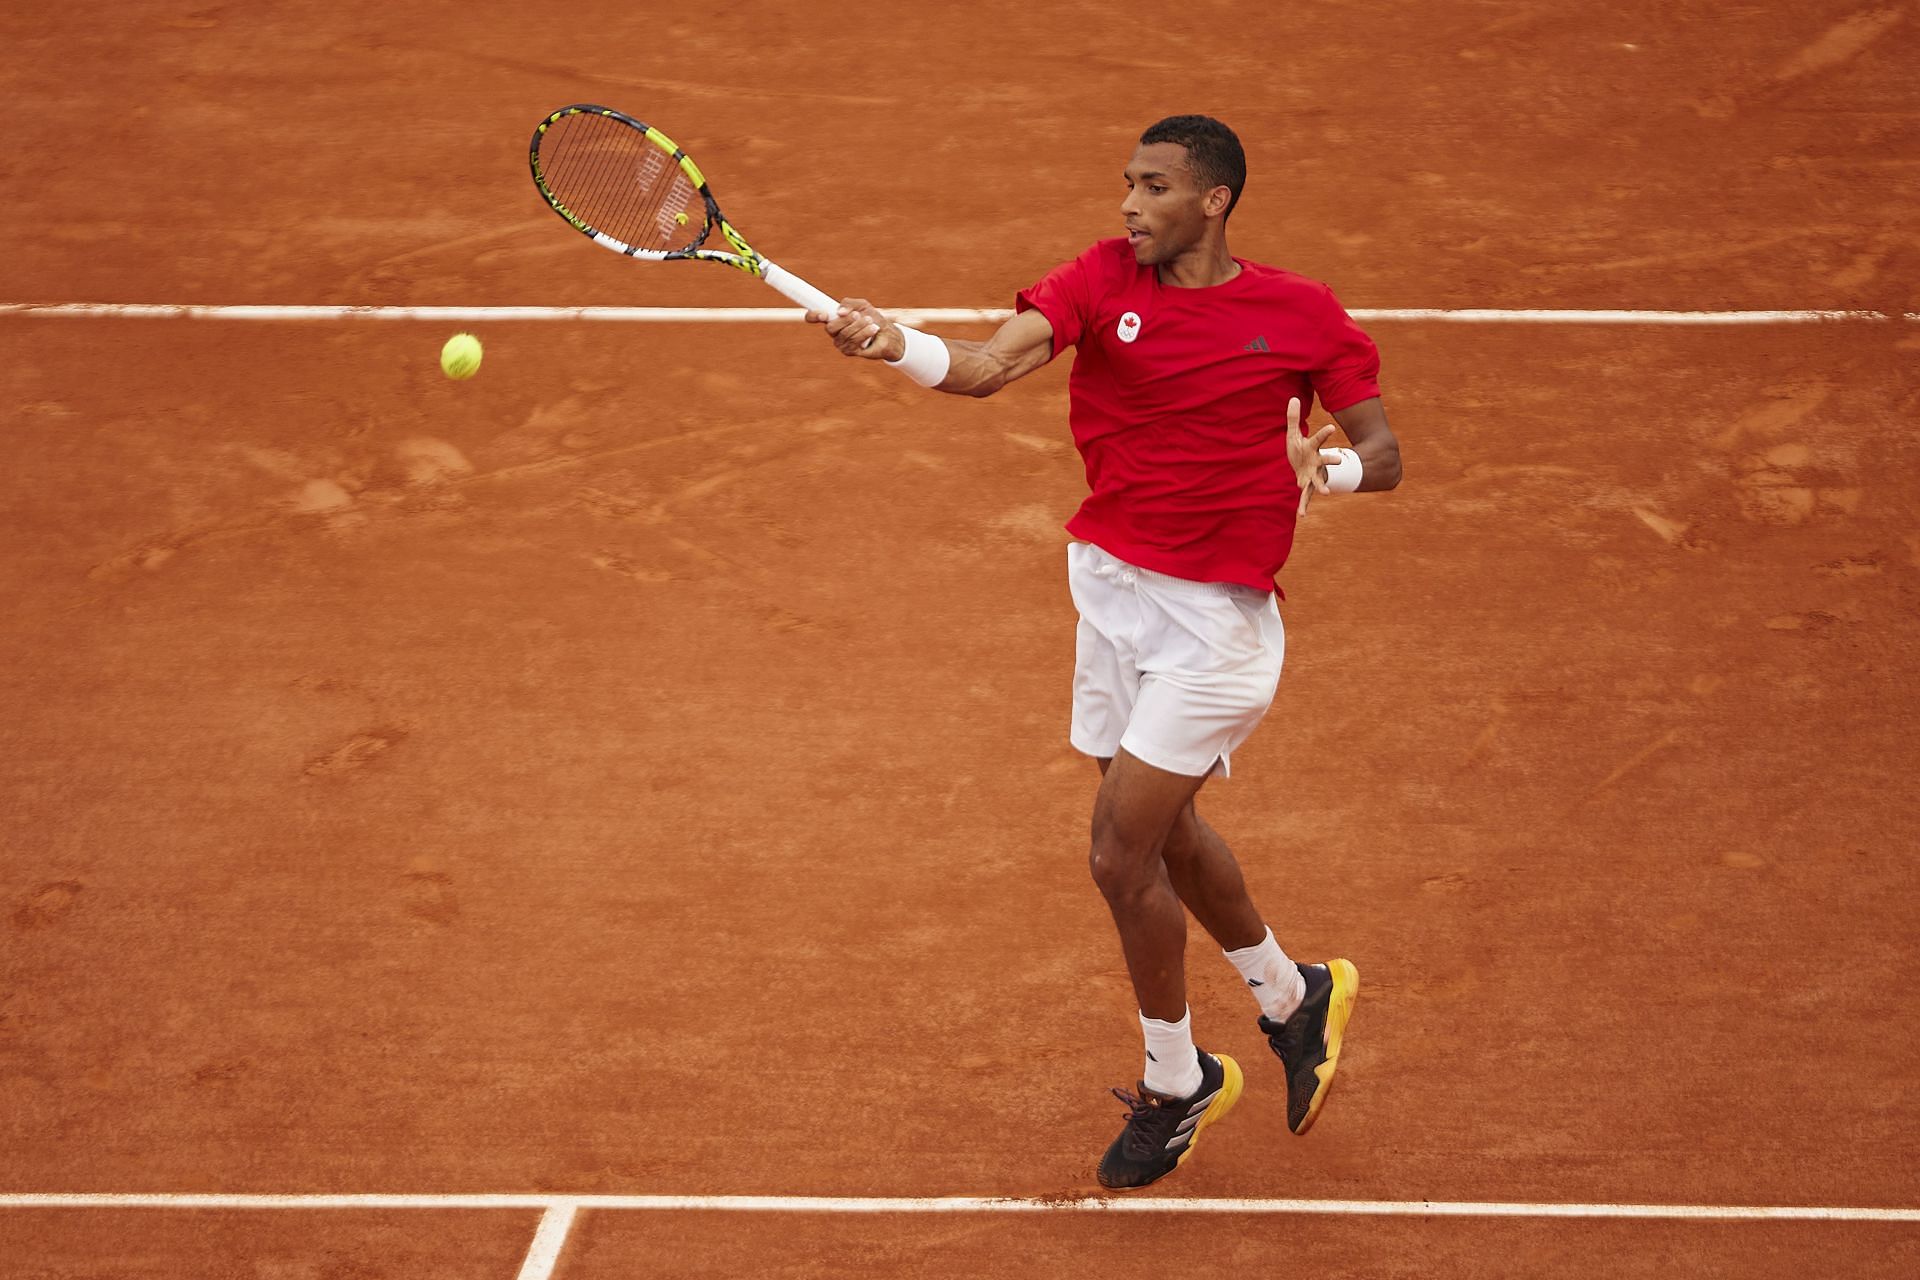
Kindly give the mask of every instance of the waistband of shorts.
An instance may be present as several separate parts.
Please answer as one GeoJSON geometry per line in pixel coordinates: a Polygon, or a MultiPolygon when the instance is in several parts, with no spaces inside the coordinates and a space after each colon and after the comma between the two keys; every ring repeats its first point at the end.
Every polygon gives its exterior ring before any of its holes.
{"type": "Polygon", "coordinates": [[[1085,547],[1106,564],[1171,591],[1230,598],[1263,598],[1273,594],[1238,583],[1208,582],[1182,578],[1143,568],[1123,560],[1095,544],[1077,540],[1072,545],[1085,547]]]}

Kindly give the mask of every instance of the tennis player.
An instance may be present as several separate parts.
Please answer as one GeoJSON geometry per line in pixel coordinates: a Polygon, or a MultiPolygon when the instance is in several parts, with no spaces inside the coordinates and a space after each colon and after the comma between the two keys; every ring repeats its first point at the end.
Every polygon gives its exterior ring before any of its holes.
{"type": "Polygon", "coordinates": [[[1230,848],[1195,810],[1195,795],[1264,717],[1282,670],[1284,636],[1274,582],[1313,494],[1393,489],[1400,480],[1399,448],[1381,404],[1377,349],[1324,284],[1229,254],[1225,228],[1245,184],[1245,153],[1231,129],[1205,115],[1165,118],[1146,130],[1125,169],[1124,238],[1104,239],[1018,295],[1016,313],[986,342],[943,339],[894,322],[864,299],[846,299],[835,314],[812,313],[844,355],[886,361],[923,385],[959,395],[989,396],[1074,346],[1069,418],[1091,492],[1069,524],[1068,581],[1079,614],[1069,739],[1102,770],[1092,816],[1091,871],[1116,924],[1135,992],[1147,1053],[1137,1096],[1115,1088],[1129,1114],[1097,1170],[1105,1187],[1140,1188],[1172,1172],[1242,1092],[1242,1073],[1233,1059],[1194,1046],[1185,982],[1186,910],[1215,938],[1260,1005],[1258,1025],[1286,1071],[1290,1130],[1305,1134],[1328,1095],[1359,981],[1351,962],[1295,963],[1252,903],[1230,848]],[[1337,421],[1351,447],[1323,448],[1333,425],[1308,433],[1305,411],[1316,398],[1337,421]]]}

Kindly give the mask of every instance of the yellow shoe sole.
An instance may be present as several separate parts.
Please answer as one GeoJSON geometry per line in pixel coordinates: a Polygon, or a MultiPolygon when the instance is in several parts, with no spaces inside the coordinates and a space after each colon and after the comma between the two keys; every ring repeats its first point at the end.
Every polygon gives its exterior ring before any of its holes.
{"type": "Polygon", "coordinates": [[[1337,1067],[1345,1029],[1357,998],[1359,982],[1357,968],[1344,958],[1328,962],[1332,981],[1326,1027],[1326,1059],[1314,1070],[1319,1082],[1305,1115],[1295,1133],[1303,1136],[1313,1125],[1330,1089],[1337,1067]]]}

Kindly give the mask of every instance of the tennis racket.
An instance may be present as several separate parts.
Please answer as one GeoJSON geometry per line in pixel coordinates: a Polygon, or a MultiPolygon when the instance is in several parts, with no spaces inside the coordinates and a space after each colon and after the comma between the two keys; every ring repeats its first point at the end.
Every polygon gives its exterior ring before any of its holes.
{"type": "Polygon", "coordinates": [[[681,259],[720,262],[759,278],[803,308],[833,313],[838,301],[756,252],[723,215],[700,169],[684,151],[659,130],[607,107],[577,103],[554,112],[538,125],[531,140],[530,163],[533,180],[550,207],[576,229],[604,247],[634,259],[660,261],[681,259]],[[733,251],[702,248],[716,227],[733,251]]]}

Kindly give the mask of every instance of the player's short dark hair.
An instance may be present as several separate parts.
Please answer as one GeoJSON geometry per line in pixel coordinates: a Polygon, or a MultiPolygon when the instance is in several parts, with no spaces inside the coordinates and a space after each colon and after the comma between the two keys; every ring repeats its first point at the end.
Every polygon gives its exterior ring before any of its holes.
{"type": "Polygon", "coordinates": [[[1190,166],[1204,190],[1223,185],[1230,189],[1230,197],[1225,216],[1236,206],[1246,181],[1246,164],[1244,151],[1238,138],[1225,123],[1204,115],[1179,115],[1165,118],[1150,126],[1140,137],[1139,144],[1174,143],[1187,148],[1190,166]]]}

